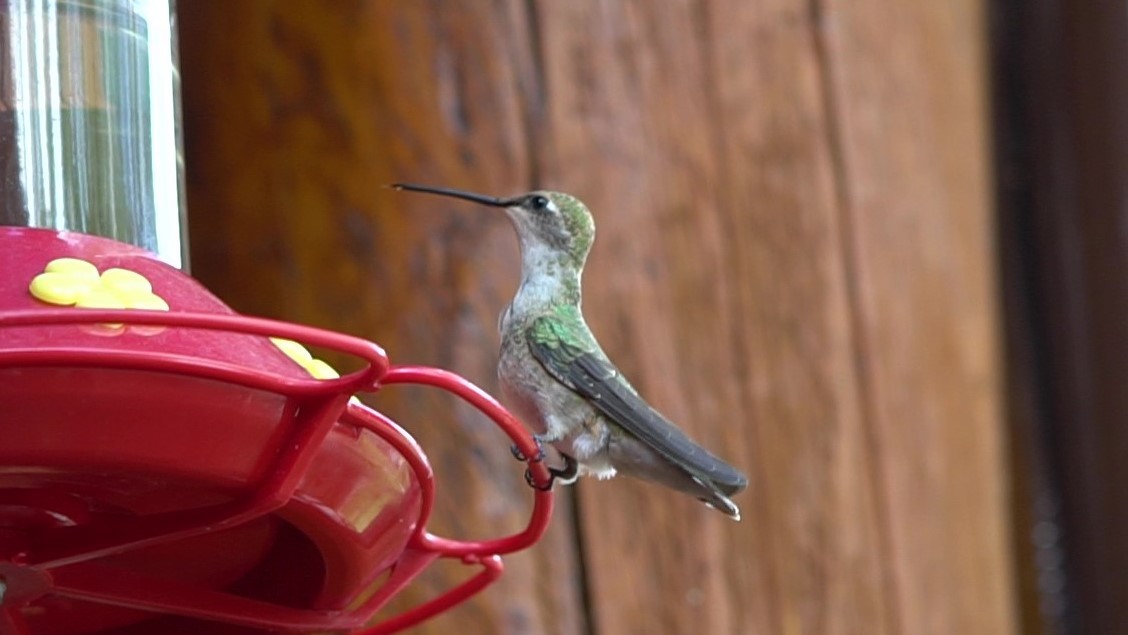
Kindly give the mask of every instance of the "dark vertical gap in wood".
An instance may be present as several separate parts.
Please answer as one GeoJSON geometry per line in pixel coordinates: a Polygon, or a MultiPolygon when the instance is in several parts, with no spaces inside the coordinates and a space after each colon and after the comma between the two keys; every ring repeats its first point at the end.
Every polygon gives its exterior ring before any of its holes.
{"type": "Polygon", "coordinates": [[[589,578],[592,574],[591,564],[585,544],[584,522],[582,517],[583,511],[579,496],[576,490],[578,483],[570,488],[565,496],[557,489],[557,502],[565,502],[570,506],[572,524],[573,548],[578,561],[577,568],[581,574],[578,582],[583,614],[583,631],[589,635],[598,635],[598,630],[592,588],[589,578]]]}
{"type": "MultiPolygon", "coordinates": [[[[526,83],[522,95],[525,103],[522,119],[528,164],[528,189],[543,187],[544,171],[544,158],[546,134],[543,130],[548,103],[545,56],[542,34],[542,22],[537,0],[524,0],[527,23],[525,33],[528,38],[532,59],[526,83]]],[[[577,489],[578,483],[566,490],[558,487],[556,491],[557,504],[569,506],[571,541],[580,575],[576,581],[581,604],[581,630],[588,635],[597,635],[597,624],[590,580],[592,573],[584,532],[583,511],[577,489]]]]}
{"type": "Polygon", "coordinates": [[[884,455],[877,426],[874,390],[866,354],[870,347],[864,324],[853,213],[842,128],[838,119],[840,115],[839,99],[833,77],[833,56],[826,27],[828,18],[824,0],[809,0],[809,13],[823,103],[838,223],[838,239],[840,243],[852,354],[862,426],[866,433],[865,444],[869,458],[870,474],[878,522],[876,529],[882,552],[882,584],[888,599],[888,623],[893,632],[905,633],[910,632],[902,622],[900,589],[892,564],[896,556],[891,529],[892,519],[885,476],[881,459],[884,455]]]}
{"type": "Polygon", "coordinates": [[[1024,129],[1029,116],[1024,98],[1030,92],[1023,66],[1023,45],[1028,7],[1022,0],[993,3],[990,13],[991,84],[994,137],[997,245],[1000,260],[1007,419],[1012,498],[1012,540],[1021,631],[1028,635],[1065,635],[1077,632],[1069,581],[1065,573],[1061,510],[1061,476],[1051,456],[1051,414],[1056,408],[1050,388],[1050,359],[1046,347],[1038,343],[1047,341],[1047,324],[1038,282],[1036,257],[1038,241],[1030,214],[1032,202],[1032,143],[1024,129]]]}
{"type": "MultiPolygon", "coordinates": [[[[1077,202],[1062,209],[1045,209],[1058,226],[1067,225],[1077,234],[1079,251],[1060,255],[1071,260],[1080,275],[1070,282],[1082,285],[1084,306],[1068,315],[1062,334],[1069,354],[1079,349],[1082,354],[1067,359],[1085,366],[1066,370],[1086,383],[1069,395],[1063,413],[1082,412],[1088,416],[1065,420],[1057,435],[1062,452],[1063,497],[1066,503],[1066,543],[1076,562],[1076,593],[1084,633],[1120,633],[1128,622],[1128,590],[1123,581],[1128,565],[1128,495],[1124,484],[1128,479],[1128,426],[1124,426],[1128,403],[1128,281],[1125,264],[1128,251],[1128,191],[1124,172],[1128,159],[1128,84],[1128,8],[1122,3],[1093,1],[1062,2],[1064,51],[1057,52],[1068,65],[1063,77],[1073,135],[1077,202]]],[[[1075,291],[1050,278],[1051,291],[1066,297],[1075,291]]],[[[1057,248],[1056,235],[1050,235],[1047,244],[1057,248]]],[[[1063,303],[1055,296],[1053,307],[1063,303]]]]}
{"type": "Polygon", "coordinates": [[[523,121],[529,168],[529,178],[531,188],[541,187],[544,174],[542,150],[539,145],[545,136],[541,129],[545,124],[545,113],[548,106],[548,99],[545,76],[545,53],[541,33],[542,25],[537,0],[525,0],[525,14],[528,20],[526,32],[532,57],[531,72],[523,95],[525,102],[523,121]]]}
{"type": "Polygon", "coordinates": [[[1002,119],[1003,150],[1015,151],[1004,143],[1018,144],[1026,162],[1009,165],[1018,175],[1002,174],[1005,193],[1003,219],[1015,219],[1004,239],[1012,241],[1011,249],[1021,252],[1029,289],[1011,289],[1010,293],[1027,293],[1033,327],[1026,345],[1042,351],[1032,362],[1045,383],[1032,388],[1044,394],[1048,479],[1057,477],[1060,489],[1062,544],[1066,558],[1065,611],[1061,620],[1067,633],[1117,633],[1128,620],[1128,589],[1122,582],[1128,563],[1128,502],[1123,484],[1128,478],[1128,431],[1123,424],[1128,405],[1128,283],[1124,259],[1128,249],[1128,187],[1123,166],[1128,163],[1128,94],[1128,12],[1122,3],[1051,0],[1030,3],[1008,0],[1011,12],[1002,17],[1014,28],[1012,66],[997,69],[998,76],[1018,76],[1013,95],[999,106],[1014,109],[1013,120],[1002,119]]]}

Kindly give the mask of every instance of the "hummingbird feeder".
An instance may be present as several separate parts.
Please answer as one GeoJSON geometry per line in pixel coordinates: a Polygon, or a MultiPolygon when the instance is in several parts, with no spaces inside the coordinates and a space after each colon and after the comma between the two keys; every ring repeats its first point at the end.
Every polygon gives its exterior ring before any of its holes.
{"type": "MultiPolygon", "coordinates": [[[[353,395],[412,382],[455,394],[494,421],[526,457],[538,456],[534,438],[489,395],[453,373],[435,368],[391,366],[382,349],[372,342],[328,331],[236,314],[179,268],[185,257],[170,0],[0,0],[0,74],[0,309],[0,635],[116,635],[292,632],[391,634],[461,603],[502,574],[502,555],[529,547],[543,535],[552,510],[552,493],[536,489],[529,524],[518,533],[490,540],[463,541],[436,536],[426,529],[437,491],[429,462],[413,438],[386,415],[359,402],[353,395]],[[379,609],[438,559],[457,559],[473,569],[465,581],[402,613],[376,621],[379,609]],[[306,346],[355,359],[358,370],[340,374],[306,346]]],[[[542,487],[551,482],[547,468],[533,459],[529,478],[542,487]]]]}
{"type": "MultiPolygon", "coordinates": [[[[332,332],[235,314],[194,280],[141,249],[99,237],[41,229],[0,226],[0,500],[0,632],[7,634],[152,633],[207,633],[214,623],[247,627],[215,632],[394,632],[458,604],[501,574],[501,555],[526,548],[542,535],[551,512],[551,493],[536,490],[531,520],[523,531],[500,539],[467,542],[437,537],[425,530],[436,493],[430,466],[414,440],[387,416],[352,399],[354,393],[405,383],[426,384],[455,394],[488,415],[528,457],[537,453],[531,435],[487,394],[451,372],[421,367],[393,367],[376,344],[332,332]],[[456,558],[481,570],[465,582],[425,604],[364,631],[378,609],[437,558],[456,558]],[[356,357],[363,367],[340,377],[298,342],[356,357]]],[[[547,484],[548,472],[540,463],[531,465],[534,479],[547,484]]]]}

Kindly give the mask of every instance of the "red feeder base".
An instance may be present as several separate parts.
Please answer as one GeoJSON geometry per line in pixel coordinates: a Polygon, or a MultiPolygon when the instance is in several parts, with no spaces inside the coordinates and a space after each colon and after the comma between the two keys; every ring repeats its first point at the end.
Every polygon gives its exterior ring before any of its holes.
{"type": "MultiPolygon", "coordinates": [[[[428,603],[363,631],[384,634],[412,625],[469,597],[501,574],[500,555],[528,547],[542,535],[551,512],[551,494],[538,491],[529,526],[518,534],[490,541],[464,542],[434,537],[425,529],[435,495],[431,469],[415,442],[389,418],[350,399],[352,394],[395,383],[423,383],[451,391],[488,414],[529,457],[536,451],[530,435],[489,396],[456,375],[432,368],[390,368],[382,350],[370,342],[312,328],[236,315],[195,281],[134,247],[80,234],[0,227],[0,536],[0,633],[222,633],[274,631],[354,631],[370,623],[376,611],[434,559],[452,556],[483,567],[476,576],[428,603]],[[86,260],[108,281],[114,268],[139,274],[171,311],[57,307],[34,298],[28,287],[52,260],[65,257],[86,260]],[[285,354],[270,338],[282,338],[348,354],[363,362],[361,369],[340,377],[285,354]]],[[[544,465],[533,464],[534,478],[548,482],[544,465]]],[[[120,274],[132,286],[136,277],[120,274]]]]}

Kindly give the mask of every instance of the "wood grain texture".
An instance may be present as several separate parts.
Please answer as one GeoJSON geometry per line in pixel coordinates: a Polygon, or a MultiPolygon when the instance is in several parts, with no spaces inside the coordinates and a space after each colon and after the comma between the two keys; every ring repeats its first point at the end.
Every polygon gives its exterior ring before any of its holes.
{"type": "Polygon", "coordinates": [[[895,8],[877,1],[843,2],[826,2],[823,19],[841,153],[840,176],[852,263],[859,348],[865,363],[865,390],[882,472],[881,492],[888,509],[889,558],[894,564],[894,590],[903,629],[918,633],[1003,633],[1015,630],[1013,586],[1004,574],[1010,563],[1005,465],[1001,415],[996,265],[991,223],[983,8],[975,2],[901,4],[895,8]]]}
{"type": "MultiPolygon", "coordinates": [[[[600,230],[585,279],[585,313],[604,346],[644,395],[698,439],[750,473],[752,486],[738,497],[746,519],[738,525],[684,497],[625,479],[577,484],[576,518],[565,489],[549,537],[531,553],[511,558],[503,582],[418,633],[896,633],[1014,633],[1001,429],[979,5],[972,0],[940,4],[771,0],[434,3],[250,1],[228,4],[181,0],[186,139],[195,274],[239,310],[321,325],[371,338],[386,346],[394,361],[448,367],[495,391],[496,315],[517,281],[517,245],[503,217],[460,204],[382,190],[380,183],[411,180],[509,195],[535,186],[572,191],[592,207],[600,230]]],[[[436,526],[454,535],[483,535],[514,527],[527,507],[527,493],[503,440],[464,408],[420,391],[390,391],[372,401],[407,424],[435,462],[443,490],[436,526]]],[[[445,570],[408,594],[416,601],[459,575],[445,570]]]]}

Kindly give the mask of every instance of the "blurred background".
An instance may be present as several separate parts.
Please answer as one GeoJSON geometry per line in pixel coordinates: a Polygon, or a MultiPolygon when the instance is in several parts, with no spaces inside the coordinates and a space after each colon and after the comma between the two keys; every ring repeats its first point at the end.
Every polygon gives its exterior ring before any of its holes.
{"type": "MultiPolygon", "coordinates": [[[[745,520],[737,525],[688,498],[624,479],[562,488],[550,533],[534,550],[508,558],[501,582],[416,633],[448,633],[1031,634],[1115,633],[1128,619],[1125,433],[1128,288],[1124,274],[1128,5],[1096,2],[801,0],[386,2],[378,0],[177,0],[192,273],[238,311],[327,327],[378,341],[396,363],[434,365],[456,371],[496,394],[496,316],[516,289],[518,247],[505,217],[471,205],[386,190],[387,182],[410,181],[509,195],[540,187],[574,193],[592,208],[600,231],[585,276],[585,314],[604,346],[644,395],[696,438],[748,472],[753,484],[738,498],[745,520]]],[[[441,491],[434,526],[456,536],[494,535],[521,524],[531,498],[505,440],[458,403],[406,390],[370,399],[409,429],[434,461],[441,491]]],[[[407,602],[423,600],[463,573],[456,565],[412,587],[407,602]]]]}

